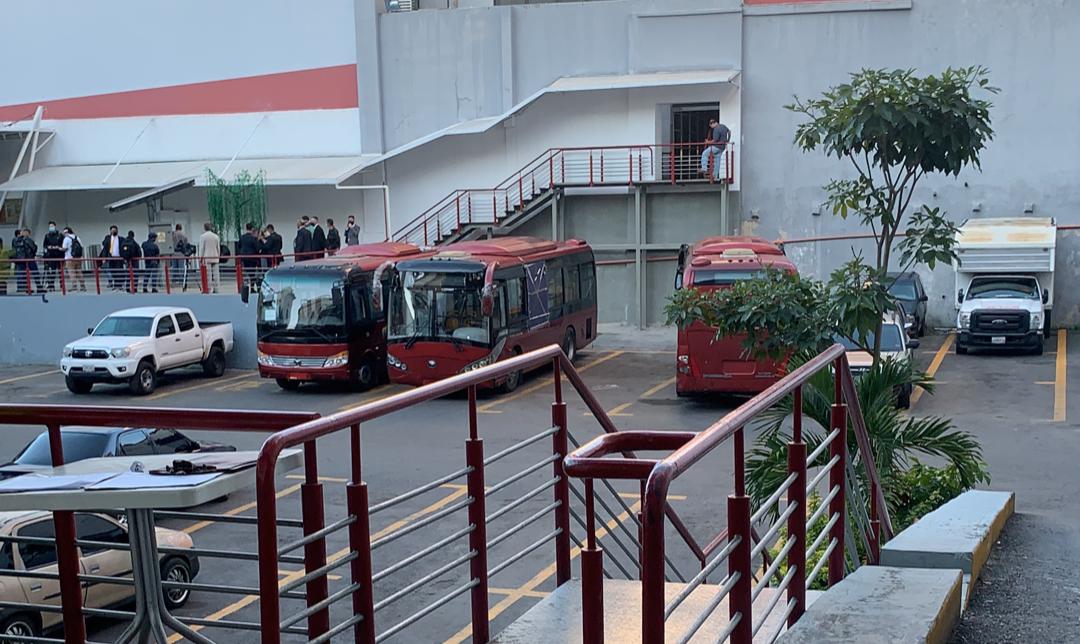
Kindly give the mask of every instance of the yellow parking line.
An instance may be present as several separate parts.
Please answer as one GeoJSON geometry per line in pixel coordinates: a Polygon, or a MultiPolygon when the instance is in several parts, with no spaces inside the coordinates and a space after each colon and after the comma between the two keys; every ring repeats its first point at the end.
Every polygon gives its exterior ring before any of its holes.
{"type": "Polygon", "coordinates": [[[156,400],[181,393],[212,387],[218,387],[233,382],[244,379],[258,376],[257,372],[253,373],[247,373],[229,378],[225,379],[213,379],[209,381],[185,387],[173,389],[172,388],[141,398],[145,401],[156,400]]]}
{"type": "Polygon", "coordinates": [[[61,373],[58,369],[48,371],[35,373],[3,380],[0,380],[0,385],[7,384],[52,374],[57,374],[61,373]]]}
{"type": "MultiPolygon", "coordinates": [[[[948,334],[940,346],[926,372],[926,375],[930,378],[934,377],[951,348],[954,341],[954,335],[948,334]]],[[[917,387],[911,396],[910,407],[914,407],[925,392],[923,388],[917,387]]]]}
{"type": "MultiPolygon", "coordinates": [[[[229,516],[235,516],[256,508],[257,502],[250,502],[224,512],[223,514],[229,516]]],[[[210,521],[201,521],[181,530],[186,533],[192,534],[205,528],[213,523],[210,521]]],[[[300,490],[300,484],[295,484],[280,491],[275,495],[279,500],[300,490]]]]}
{"type": "MultiPolygon", "coordinates": [[[[521,599],[535,592],[536,588],[556,573],[556,564],[552,563],[538,573],[531,579],[495,605],[489,609],[489,620],[494,618],[521,599]]],[[[596,531],[596,538],[601,538],[615,529],[616,525],[627,520],[630,515],[624,511],[615,518],[610,520],[596,531]]],[[[469,624],[447,639],[444,644],[459,644],[467,640],[471,635],[473,625],[469,624]]],[[[575,546],[570,553],[571,560],[579,556],[581,550],[575,546]]],[[[630,508],[631,512],[637,512],[641,503],[635,502],[630,508]]]]}
{"type": "MultiPolygon", "coordinates": [[[[337,477],[330,477],[318,476],[318,481],[325,483],[329,482],[332,483],[348,483],[349,479],[337,477]]],[[[299,480],[306,480],[305,475],[291,474],[284,477],[288,479],[299,480]]]]}
{"type": "MultiPolygon", "coordinates": [[[[676,378],[672,377],[660,383],[643,393],[637,400],[646,399],[650,397],[665,388],[675,383],[676,378]]],[[[625,410],[631,406],[634,401],[619,405],[607,412],[608,416],[615,416],[632,417],[633,413],[625,413],[625,410]]],[[[584,416],[592,416],[592,412],[584,412],[584,416]]]]}
{"type": "Polygon", "coordinates": [[[676,377],[672,377],[658,384],[641,395],[641,398],[648,398],[671,385],[676,382],[676,377]]]}
{"type": "Polygon", "coordinates": [[[1067,373],[1067,365],[1066,361],[1067,355],[1066,347],[1067,343],[1067,331],[1059,328],[1056,357],[1055,391],[1054,406],[1054,422],[1064,422],[1066,419],[1066,407],[1067,385],[1066,377],[1067,373]]]}
{"type": "MultiPolygon", "coordinates": [[[[520,390],[513,394],[503,396],[496,400],[477,407],[477,411],[481,413],[503,413],[498,410],[492,410],[493,406],[504,404],[519,399],[524,396],[542,389],[546,387],[552,387],[552,382],[545,379],[535,384],[520,390]]],[[[624,351],[613,351],[590,362],[575,369],[580,374],[598,365],[624,354],[624,351]]]]}
{"type": "MultiPolygon", "coordinates": [[[[497,588],[489,587],[487,591],[491,594],[504,595],[512,595],[518,593],[519,589],[509,588],[497,588]]],[[[549,594],[548,592],[538,591],[526,591],[522,593],[524,597],[541,598],[546,598],[549,594]]]]}
{"type": "MultiPolygon", "coordinates": [[[[425,515],[437,511],[466,494],[465,488],[455,491],[436,502],[402,519],[371,535],[370,540],[374,541],[400,529],[409,523],[425,515]]],[[[259,595],[246,595],[237,601],[204,618],[210,621],[218,621],[235,613],[250,605],[259,599],[259,595]]],[[[306,573],[303,569],[284,576],[279,580],[279,588],[301,577],[306,573]]],[[[327,564],[335,562],[348,554],[352,550],[348,546],[334,553],[327,558],[327,564]]],[[[181,641],[183,637],[174,633],[167,641],[171,644],[181,641]]],[[[195,625],[190,628],[197,631],[202,630],[200,626],[195,625]]]]}

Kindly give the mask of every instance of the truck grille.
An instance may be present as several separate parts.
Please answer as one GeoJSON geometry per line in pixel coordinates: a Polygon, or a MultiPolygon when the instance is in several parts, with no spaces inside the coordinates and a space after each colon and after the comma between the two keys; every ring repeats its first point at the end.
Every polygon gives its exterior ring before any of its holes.
{"type": "Polygon", "coordinates": [[[322,368],[325,362],[325,357],[305,357],[283,356],[271,356],[271,360],[274,366],[287,367],[322,368]]]}
{"type": "Polygon", "coordinates": [[[1030,322],[1030,314],[1025,311],[977,311],[972,314],[971,327],[972,331],[987,333],[1022,333],[1028,331],[1030,322]]]}
{"type": "Polygon", "coordinates": [[[76,359],[108,359],[108,351],[97,349],[76,349],[72,351],[72,357],[76,359]]]}

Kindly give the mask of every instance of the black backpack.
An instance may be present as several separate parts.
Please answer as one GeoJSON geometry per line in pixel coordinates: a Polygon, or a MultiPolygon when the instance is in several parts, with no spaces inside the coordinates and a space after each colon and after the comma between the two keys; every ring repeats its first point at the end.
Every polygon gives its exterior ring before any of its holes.
{"type": "Polygon", "coordinates": [[[74,237],[72,241],[71,248],[71,252],[72,258],[82,258],[84,255],[84,249],[78,237],[74,237]]]}

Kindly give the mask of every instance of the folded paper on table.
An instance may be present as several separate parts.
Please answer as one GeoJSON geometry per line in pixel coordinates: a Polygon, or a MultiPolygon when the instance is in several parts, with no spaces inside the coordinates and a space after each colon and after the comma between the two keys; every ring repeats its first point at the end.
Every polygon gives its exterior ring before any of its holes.
{"type": "Polygon", "coordinates": [[[0,482],[0,493],[44,491],[51,490],[80,490],[114,477],[116,473],[92,473],[68,475],[51,475],[47,476],[34,473],[28,473],[5,480],[0,482]]]}
{"type": "Polygon", "coordinates": [[[221,473],[217,472],[202,474],[180,475],[158,475],[140,472],[125,472],[85,487],[86,490],[108,490],[129,489],[133,490],[155,488],[170,488],[193,487],[217,478],[221,473]]]}

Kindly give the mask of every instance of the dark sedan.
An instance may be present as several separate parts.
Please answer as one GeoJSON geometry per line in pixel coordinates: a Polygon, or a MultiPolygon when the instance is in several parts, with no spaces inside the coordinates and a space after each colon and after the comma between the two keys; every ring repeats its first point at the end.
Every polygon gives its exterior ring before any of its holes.
{"type": "MultiPolygon", "coordinates": [[[[209,441],[196,441],[178,431],[170,429],[100,427],[68,427],[61,431],[64,458],[66,463],[97,457],[152,455],[157,454],[186,454],[208,452],[236,451],[236,447],[209,441]]],[[[0,467],[0,478],[6,478],[52,466],[49,437],[47,432],[42,432],[9,463],[0,467]]]]}
{"type": "Polygon", "coordinates": [[[892,282],[889,291],[903,306],[904,314],[904,325],[910,337],[921,337],[925,334],[928,297],[918,274],[913,271],[901,273],[889,273],[886,278],[892,282]]]}

